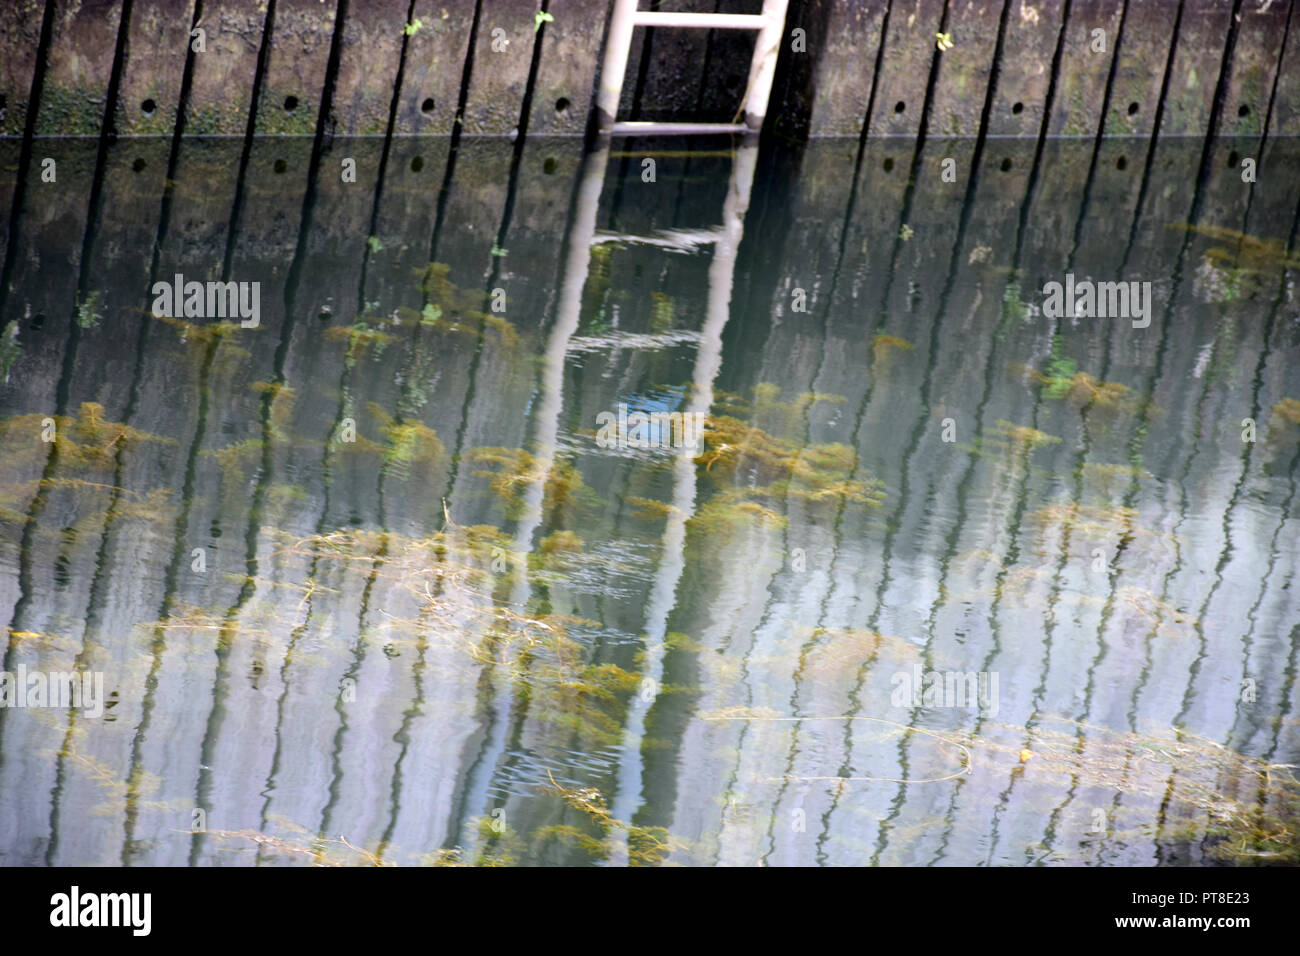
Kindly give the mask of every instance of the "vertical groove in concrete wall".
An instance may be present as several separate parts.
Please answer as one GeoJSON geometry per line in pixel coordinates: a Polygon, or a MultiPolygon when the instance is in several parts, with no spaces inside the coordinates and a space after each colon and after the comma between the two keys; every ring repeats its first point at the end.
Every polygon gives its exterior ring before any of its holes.
{"type": "MultiPolygon", "coordinates": [[[[1066,41],[1066,30],[1071,10],[1071,0],[1065,0],[1057,33],[1056,43],[1048,73],[1049,79],[1038,110],[1038,124],[1034,154],[1025,188],[1025,198],[1021,206],[1012,261],[1015,266],[1019,266],[1027,233],[1029,212],[1036,191],[1058,88],[1061,61],[1066,41]]],[[[1025,90],[1021,80],[1018,76],[1013,82],[1018,91],[1025,90]]],[[[1095,165],[1097,152],[1095,146],[1091,162],[1095,165]]],[[[1087,193],[1085,188],[1085,205],[1087,201],[1087,193]]]]}
{"type": "Polygon", "coordinates": [[[1155,131],[1173,61],[1173,41],[1179,17],[1179,10],[1168,5],[1144,5],[1138,0],[1127,0],[1122,33],[1115,37],[1114,55],[1118,58],[1108,96],[1108,111],[1103,120],[1105,135],[1149,135],[1155,131]]]}
{"type": "Polygon", "coordinates": [[[473,3],[440,3],[436,0],[415,0],[412,25],[419,23],[407,40],[407,56],[396,114],[395,135],[407,135],[425,133],[451,134],[454,129],[477,10],[473,3]]]}
{"type": "Polygon", "coordinates": [[[1260,135],[1266,126],[1287,31],[1288,20],[1294,4],[1275,2],[1265,11],[1252,4],[1242,4],[1238,14],[1236,46],[1238,52],[1233,58],[1222,112],[1215,132],[1222,135],[1260,135]]]}
{"type": "Polygon", "coordinates": [[[0,136],[21,136],[26,128],[33,93],[39,93],[44,71],[42,64],[49,42],[54,12],[54,0],[9,0],[0,11],[0,136]]]}
{"type": "Polygon", "coordinates": [[[114,123],[118,133],[165,135],[171,133],[177,123],[183,77],[190,48],[190,32],[194,14],[194,0],[134,0],[130,19],[125,70],[116,104],[114,123]]]}
{"type": "Polygon", "coordinates": [[[541,31],[541,55],[533,92],[533,105],[527,129],[534,134],[581,134],[585,132],[594,94],[598,69],[610,8],[608,0],[549,0],[548,9],[555,19],[544,24],[541,31]]]}
{"type": "Polygon", "coordinates": [[[1114,87],[1120,53],[1122,27],[1128,0],[1074,0],[1065,16],[1064,37],[1056,94],[1049,118],[1048,134],[1052,136],[1095,136],[1104,124],[1103,102],[1114,87]]]}
{"type": "Polygon", "coordinates": [[[185,113],[186,131],[195,134],[242,135],[248,127],[259,67],[261,63],[265,32],[270,29],[275,1],[251,9],[239,0],[203,0],[202,16],[193,27],[202,34],[191,42],[194,47],[201,38],[203,50],[195,55],[191,90],[185,113]]]}
{"type": "MultiPolygon", "coordinates": [[[[936,98],[936,89],[941,69],[940,55],[935,44],[929,44],[927,48],[929,68],[919,111],[919,124],[916,131],[917,143],[912,174],[916,176],[925,141],[931,131],[932,115],[932,108],[936,98]]],[[[947,36],[950,22],[952,0],[944,0],[938,29],[934,37],[947,36]]],[[[894,113],[898,112],[896,103],[894,113]]],[[[973,171],[974,165],[969,168],[973,171]]]]}
{"type": "MultiPolygon", "coordinates": [[[[996,99],[1000,77],[999,62],[1004,48],[1008,22],[1008,16],[1011,12],[1012,0],[1004,0],[1001,11],[1001,17],[998,24],[986,76],[983,80],[984,99],[978,121],[976,137],[975,152],[972,162],[972,177],[977,177],[980,173],[979,164],[990,130],[990,118],[996,99]]],[[[1005,160],[999,167],[1005,172],[1011,168],[1005,160]]],[[[978,69],[978,61],[973,65],[978,69]]]]}
{"type": "Polygon", "coordinates": [[[101,129],[115,58],[122,7],[116,0],[89,0],[85,4],[73,0],[54,0],[55,12],[52,38],[41,100],[35,107],[37,111],[36,135],[98,135],[101,129]]]}
{"type": "MultiPolygon", "coordinates": [[[[1112,94],[1115,88],[1115,78],[1120,61],[1118,53],[1118,45],[1122,36],[1129,3],[1125,0],[1121,8],[1116,33],[1116,45],[1107,70],[1104,91],[1101,101],[1100,113],[1095,117],[1095,142],[1100,143],[1103,138],[1105,130],[1105,119],[1109,112],[1112,94]]],[[[1093,161],[1097,161],[1097,154],[1095,150],[1093,161]]]]}
{"type": "MultiPolygon", "coordinates": [[[[1147,132],[1158,134],[1163,131],[1163,120],[1169,93],[1170,86],[1173,76],[1177,50],[1177,40],[1182,20],[1185,0],[1180,0],[1168,46],[1166,64],[1162,78],[1156,104],[1155,114],[1152,122],[1147,132]]],[[[1132,103],[1127,112],[1132,113],[1132,103]]]]}
{"type": "MultiPolygon", "coordinates": [[[[436,205],[434,224],[430,238],[428,262],[438,261],[438,252],[447,211],[464,126],[462,120],[472,77],[476,38],[480,28],[481,5],[476,5],[475,12],[468,35],[468,41],[456,106],[454,123],[451,133],[448,156],[436,205]]],[[[416,333],[418,339],[419,332],[417,328],[416,333]]]]}
{"type": "Polygon", "coordinates": [[[53,32],[54,0],[48,0],[43,16],[36,53],[32,58],[33,74],[23,107],[23,136],[12,194],[11,209],[3,254],[3,265],[0,269],[0,319],[3,317],[14,269],[15,259],[28,182],[30,176],[36,116],[36,110],[27,105],[37,103],[42,96],[48,50],[53,32]]]}
{"type": "Polygon", "coordinates": [[[343,29],[341,57],[330,118],[333,134],[340,136],[358,135],[382,136],[387,134],[393,103],[393,90],[399,88],[398,73],[403,64],[407,37],[406,26],[411,4],[409,0],[354,0],[348,6],[343,29]]]}
{"type": "Polygon", "coordinates": [[[845,4],[824,0],[804,8],[805,18],[796,21],[788,17],[781,56],[786,59],[815,56],[817,67],[810,79],[810,108],[809,132],[814,135],[834,135],[859,136],[868,124],[872,100],[881,74],[882,32],[888,21],[889,1],[883,0],[862,4],[845,4]],[[803,29],[806,52],[795,52],[793,29],[803,29]]]}
{"type": "MultiPolygon", "coordinates": [[[[523,141],[529,130],[535,85],[540,64],[545,24],[539,19],[536,23],[528,71],[524,87],[524,91],[518,114],[516,129],[517,133],[510,177],[512,191],[524,145],[523,141]]],[[[541,0],[541,14],[546,12],[548,0],[541,0]]],[[[493,273],[500,263],[493,262],[493,273]]],[[[507,197],[507,210],[511,201],[507,197]]]]}
{"type": "MultiPolygon", "coordinates": [[[[1225,110],[1225,101],[1228,95],[1235,64],[1237,60],[1238,45],[1240,33],[1239,26],[1241,19],[1242,0],[1234,0],[1227,39],[1224,44],[1222,60],[1215,85],[1210,116],[1205,128],[1216,133],[1220,131],[1225,110]]],[[[1248,118],[1249,109],[1245,112],[1248,118]]]]}
{"type": "Polygon", "coordinates": [[[106,137],[116,135],[118,131],[114,123],[117,105],[128,56],[127,39],[133,12],[133,0],[124,0],[121,7],[115,45],[103,107],[100,125],[101,149],[100,163],[104,161],[104,154],[107,146],[106,137]]]}
{"type": "Polygon", "coordinates": [[[231,273],[236,240],[238,236],[245,198],[247,177],[256,129],[256,106],[263,84],[269,55],[270,39],[274,31],[276,0],[269,0],[263,23],[264,27],[256,54],[251,90],[250,104],[245,119],[244,135],[229,222],[226,245],[223,258],[222,281],[228,281],[231,273]]]}
{"type": "Polygon", "coordinates": [[[941,31],[946,12],[946,4],[941,0],[891,0],[889,27],[883,38],[884,48],[880,92],[875,98],[874,114],[869,120],[872,134],[917,135],[922,126],[922,116],[936,51],[936,33],[941,31]]]}
{"type": "Polygon", "coordinates": [[[1046,113],[1048,91],[1054,82],[1062,45],[1061,41],[1066,17],[1067,0],[1008,0],[1012,6],[1002,55],[999,59],[1000,77],[997,95],[990,116],[990,135],[1037,136],[1046,113]]]}
{"type": "MultiPolygon", "coordinates": [[[[1217,128],[1229,77],[1237,33],[1237,26],[1241,0],[1233,0],[1227,35],[1223,47],[1223,52],[1211,102],[1209,116],[1203,127],[1210,130],[1217,128]]],[[[1197,202],[1193,204],[1190,220],[1193,224],[1199,222],[1206,195],[1210,192],[1208,188],[1212,176],[1211,171],[1215,151],[1215,139],[1207,135],[1203,141],[1201,162],[1198,174],[1197,202]]],[[[1235,191],[1233,202],[1239,198],[1239,191],[1235,191]]],[[[1246,190],[1248,207],[1251,192],[1246,190]]]]}
{"type": "Polygon", "coordinates": [[[1294,11],[1296,4],[1293,0],[1286,39],[1282,51],[1278,71],[1278,79],[1269,116],[1269,129],[1276,135],[1300,135],[1300,23],[1294,11]]]}
{"type": "Polygon", "coordinates": [[[952,47],[937,52],[938,72],[929,128],[931,135],[969,136],[978,134],[994,108],[986,93],[994,88],[999,67],[998,54],[1001,50],[1009,6],[1015,0],[982,0],[952,0],[944,33],[951,37],[952,47]]]}
{"type": "Polygon", "coordinates": [[[258,134],[289,134],[310,135],[314,133],[326,82],[326,65],[329,57],[337,12],[335,0],[276,0],[273,40],[257,107],[256,130],[258,134]]]}
{"type": "Polygon", "coordinates": [[[861,121],[861,129],[859,165],[862,161],[861,153],[865,151],[865,139],[872,132],[870,124],[880,89],[885,37],[888,29],[892,7],[891,0],[885,0],[885,5],[876,34],[875,44],[876,50],[872,72],[870,91],[865,104],[865,108],[860,111],[861,121]]]}
{"type": "Polygon", "coordinates": [[[532,50],[536,35],[535,14],[538,8],[537,0],[487,0],[482,5],[479,27],[473,53],[475,63],[482,66],[472,71],[462,120],[463,132],[469,135],[510,133],[516,128],[532,61],[532,50]]]}
{"type": "Polygon", "coordinates": [[[1295,14],[1295,5],[1293,1],[1289,6],[1287,15],[1284,22],[1278,46],[1277,62],[1275,66],[1264,112],[1263,130],[1262,134],[1266,139],[1272,129],[1272,125],[1274,118],[1274,108],[1283,68],[1283,61],[1285,56],[1287,45],[1295,14]]]}
{"type": "Polygon", "coordinates": [[[383,145],[379,157],[369,221],[366,230],[367,242],[359,251],[361,263],[357,285],[356,301],[359,307],[366,302],[366,289],[371,255],[373,251],[369,238],[378,236],[381,211],[383,207],[385,179],[388,172],[397,120],[397,113],[406,69],[410,36],[423,27],[422,23],[417,27],[414,20],[415,0],[409,0],[403,26],[402,37],[396,73],[390,98],[383,145]]]}
{"type": "MultiPolygon", "coordinates": [[[[350,0],[339,0],[333,31],[329,44],[318,116],[314,130],[315,135],[313,148],[312,165],[308,180],[309,195],[314,195],[316,178],[321,154],[327,138],[333,138],[337,121],[335,111],[335,95],[342,61],[343,41],[347,25],[350,0]]],[[[310,222],[309,212],[304,212],[304,220],[310,222]]]]}
{"type": "Polygon", "coordinates": [[[1224,49],[1233,27],[1233,0],[1186,0],[1174,44],[1175,52],[1160,130],[1162,135],[1199,134],[1211,129],[1211,118],[1218,78],[1223,71],[1224,49]]]}

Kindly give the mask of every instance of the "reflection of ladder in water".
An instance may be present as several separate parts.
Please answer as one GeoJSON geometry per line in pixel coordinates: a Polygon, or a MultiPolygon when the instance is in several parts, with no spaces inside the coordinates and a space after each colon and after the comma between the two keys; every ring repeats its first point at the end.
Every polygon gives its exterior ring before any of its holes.
{"type": "MultiPolygon", "coordinates": [[[[643,237],[597,232],[596,223],[610,152],[610,138],[604,137],[584,159],[566,242],[566,258],[564,262],[554,324],[549,334],[543,361],[534,437],[534,456],[552,464],[557,450],[563,398],[564,367],[581,318],[582,294],[588,277],[592,247],[610,241],[678,246],[682,234],[665,231],[643,237]]],[[[693,245],[713,244],[713,257],[709,268],[706,316],[699,334],[691,402],[684,411],[707,411],[712,403],[712,384],[721,361],[722,332],[729,316],[736,260],[743,233],[744,218],[749,204],[758,153],[757,136],[750,134],[735,149],[720,226],[691,232],[687,241],[693,245]]],[[[515,550],[524,554],[531,550],[532,536],[541,523],[543,494],[546,474],[525,488],[523,514],[516,531],[515,550]]],[[[517,601],[526,600],[527,582],[520,581],[522,588],[515,596],[517,601]]]]}
{"type": "MultiPolygon", "coordinates": [[[[637,0],[615,0],[597,112],[601,137],[584,159],[566,241],[566,253],[556,311],[543,359],[532,452],[542,467],[523,490],[523,510],[515,532],[513,552],[528,555],[542,522],[545,490],[558,455],[565,366],[581,319],[582,295],[589,272],[592,247],[610,241],[679,247],[713,245],[706,314],[699,336],[690,397],[683,413],[708,413],[713,403],[713,384],[721,365],[723,331],[729,317],[735,267],[757,161],[757,134],[765,113],[788,0],[764,0],[763,13],[756,16],[637,12],[637,0]],[[597,233],[596,223],[609,157],[611,135],[671,135],[687,133],[745,133],[733,154],[731,173],[719,227],[687,233],[664,231],[644,237],[597,233]],[[743,105],[745,124],[700,124],[614,123],[633,29],[636,25],[758,29],[759,33],[743,105]]],[[[652,693],[635,695],[630,702],[613,812],[621,819],[630,819],[640,805],[643,775],[639,748],[646,717],[661,687],[667,621],[684,568],[685,523],[694,515],[697,493],[694,454],[677,454],[674,465],[673,500],[647,610],[644,684],[652,693]]],[[[506,751],[513,681],[499,679],[494,695],[495,724],[488,767],[506,751]]],[[[527,573],[517,575],[510,599],[517,610],[526,608],[531,588],[527,573]]],[[[471,785],[471,804],[485,807],[492,770],[471,785]]],[[[610,862],[627,861],[627,843],[615,841],[610,862]]]]}
{"type": "MultiPolygon", "coordinates": [[[[581,316],[582,295],[589,272],[592,247],[615,237],[597,234],[596,222],[610,151],[609,137],[585,156],[566,238],[566,250],[554,322],[546,341],[531,450],[540,467],[522,491],[523,510],[515,530],[512,552],[520,556],[532,553],[536,533],[542,525],[544,496],[558,456],[565,367],[581,316]]],[[[697,495],[694,455],[675,455],[672,508],[665,527],[659,561],[647,606],[643,690],[630,700],[613,810],[618,819],[630,820],[641,803],[643,767],[639,748],[646,717],[662,686],[666,625],[685,566],[684,553],[687,521],[694,515],[697,495]]],[[[713,384],[722,362],[722,334],[729,317],[735,266],[757,161],[757,137],[749,134],[735,150],[721,226],[695,234],[697,244],[713,244],[714,254],[709,270],[706,314],[699,336],[689,400],[683,412],[708,412],[713,403],[713,384]]],[[[490,732],[480,770],[467,784],[466,806],[487,809],[493,777],[508,747],[515,682],[506,668],[493,676],[490,732]]],[[[526,562],[521,562],[511,592],[510,605],[525,614],[532,588],[526,562]]],[[[625,831],[612,841],[609,863],[625,863],[629,854],[625,831]]],[[[637,237],[617,236],[618,241],[636,241],[637,237]]],[[[657,245],[660,237],[639,237],[657,245]]]]}
{"type": "Polygon", "coordinates": [[[595,109],[598,129],[602,134],[657,134],[718,133],[756,131],[761,127],[768,103],[787,8],[788,0],[763,0],[762,13],[755,15],[637,10],[638,0],[615,0],[608,33],[595,109]],[[697,123],[616,122],[616,118],[634,31],[636,26],[705,29],[737,29],[758,31],[746,88],[740,110],[744,115],[744,124],[697,123]]]}
{"type": "MultiPolygon", "coordinates": [[[[668,618],[676,602],[676,591],[685,569],[686,524],[695,515],[697,496],[695,456],[698,452],[675,455],[672,506],[664,529],[659,562],[648,601],[644,632],[645,662],[641,690],[629,702],[617,778],[617,788],[610,809],[616,819],[630,822],[642,805],[644,777],[641,748],[646,718],[663,685],[663,661],[668,618]]],[[[707,417],[714,400],[713,385],[722,363],[723,331],[729,318],[736,261],[752,187],[758,152],[756,137],[751,135],[735,150],[721,225],[698,236],[713,243],[713,256],[708,273],[707,308],[698,343],[689,398],[683,413],[707,417]]],[[[610,863],[616,866],[627,862],[626,830],[620,839],[612,840],[610,863]]],[[[654,237],[641,237],[654,243],[654,237]]]]}

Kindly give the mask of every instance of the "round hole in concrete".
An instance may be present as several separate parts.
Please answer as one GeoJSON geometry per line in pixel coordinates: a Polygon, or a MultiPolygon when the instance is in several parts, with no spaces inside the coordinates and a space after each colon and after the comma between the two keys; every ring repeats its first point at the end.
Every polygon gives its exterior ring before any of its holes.
{"type": "Polygon", "coordinates": [[[1023,110],[1023,103],[1017,101],[1012,107],[1013,114],[1020,114],[1023,110]]]}
{"type": "Polygon", "coordinates": [[[1128,113],[1130,116],[1134,115],[1138,112],[1139,106],[1137,102],[1130,102],[1128,109],[1128,113]]]}
{"type": "Polygon", "coordinates": [[[143,158],[137,157],[132,164],[133,171],[137,173],[143,171],[146,167],[146,162],[143,158]]]}
{"type": "Polygon", "coordinates": [[[40,331],[44,326],[46,319],[45,313],[38,313],[32,318],[31,329],[33,331],[40,331]]]}
{"type": "Polygon", "coordinates": [[[1237,151],[1234,150],[1230,152],[1227,162],[1227,168],[1231,169],[1238,166],[1240,162],[1240,157],[1237,151]]]}
{"type": "Polygon", "coordinates": [[[896,114],[900,114],[904,112],[905,108],[905,103],[902,101],[898,101],[894,107],[894,111],[896,114]]]}
{"type": "Polygon", "coordinates": [[[563,113],[567,111],[570,105],[570,100],[566,97],[559,97],[555,104],[555,109],[557,113],[563,113]]]}
{"type": "Polygon", "coordinates": [[[420,172],[424,166],[424,162],[421,156],[417,156],[411,159],[410,168],[412,172],[420,172]]]}
{"type": "Polygon", "coordinates": [[[1250,107],[1246,104],[1239,105],[1238,114],[1239,117],[1247,117],[1250,113],[1250,107]]]}
{"type": "Polygon", "coordinates": [[[1126,169],[1127,163],[1126,157],[1120,156],[1116,162],[1116,169],[1121,170],[1126,169]]]}
{"type": "Polygon", "coordinates": [[[156,102],[151,98],[147,98],[142,101],[140,108],[142,112],[147,116],[151,116],[156,111],[156,102]]]}
{"type": "Polygon", "coordinates": [[[1004,157],[1000,165],[1001,171],[1006,172],[1011,170],[1012,166],[1012,160],[1008,157],[1004,157]]]}
{"type": "Polygon", "coordinates": [[[547,157],[543,163],[543,173],[549,175],[553,174],[557,171],[558,165],[557,160],[553,157],[547,157]]]}
{"type": "Polygon", "coordinates": [[[886,173],[892,171],[894,164],[892,157],[886,157],[882,163],[882,167],[886,173]]]}
{"type": "Polygon", "coordinates": [[[428,97],[423,100],[420,108],[422,112],[427,114],[433,112],[436,103],[432,97],[428,97]]]}
{"type": "Polygon", "coordinates": [[[287,169],[287,163],[281,159],[277,159],[273,165],[273,169],[276,174],[283,174],[287,169]]]}
{"type": "Polygon", "coordinates": [[[295,111],[299,104],[298,98],[292,94],[285,97],[283,105],[285,111],[290,112],[295,111]]]}

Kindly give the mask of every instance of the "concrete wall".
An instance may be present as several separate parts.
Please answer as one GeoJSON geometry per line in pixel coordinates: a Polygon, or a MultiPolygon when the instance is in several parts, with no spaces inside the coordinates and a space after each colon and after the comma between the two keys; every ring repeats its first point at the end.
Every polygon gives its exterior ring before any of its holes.
{"type": "MultiPolygon", "coordinates": [[[[0,135],[97,135],[104,127],[121,134],[195,133],[240,135],[259,134],[311,134],[321,123],[330,135],[439,134],[583,133],[586,126],[612,0],[136,0],[128,6],[108,0],[13,0],[0,8],[0,135]],[[553,18],[536,27],[539,11],[553,18]]],[[[768,124],[779,135],[1003,135],[1192,134],[1300,133],[1300,34],[1291,0],[909,0],[792,0],[768,124]],[[949,35],[952,47],[940,52],[935,35],[949,35]]],[[[747,32],[639,29],[635,32],[620,114],[632,119],[729,120],[742,99],[753,40],[747,32]]],[[[757,13],[760,0],[677,0],[666,8],[757,13]]]]}

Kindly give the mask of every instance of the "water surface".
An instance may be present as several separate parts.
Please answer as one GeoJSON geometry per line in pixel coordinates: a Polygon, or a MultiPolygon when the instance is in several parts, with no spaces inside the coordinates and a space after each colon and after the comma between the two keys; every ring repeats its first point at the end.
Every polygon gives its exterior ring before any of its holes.
{"type": "MultiPolygon", "coordinates": [[[[1237,143],[1058,141],[838,141],[752,151],[726,142],[616,142],[611,154],[585,156],[575,140],[506,140],[333,142],[315,163],[304,140],[195,141],[113,143],[37,141],[34,155],[58,155],[58,184],[42,184],[34,162],[17,209],[7,205],[0,322],[16,324],[0,406],[0,615],[9,620],[3,670],[100,672],[108,699],[102,717],[67,708],[0,708],[0,861],[27,864],[267,865],[324,863],[685,864],[1161,864],[1295,862],[1300,759],[1296,499],[1300,438],[1300,309],[1296,289],[1297,143],[1266,142],[1258,185],[1242,183],[1237,143]],[[1152,320],[1045,318],[1042,287],[1065,278],[1151,282],[1152,320]],[[155,281],[259,282],[260,324],[152,315],[155,281]],[[708,413],[703,449],[601,447],[597,416],[628,410],[708,413]],[[948,682],[938,697],[904,692],[931,673],[948,682]],[[357,183],[342,182],[341,158],[357,159],[357,183]]],[[[0,142],[5,196],[12,196],[19,145],[0,142]]]]}

